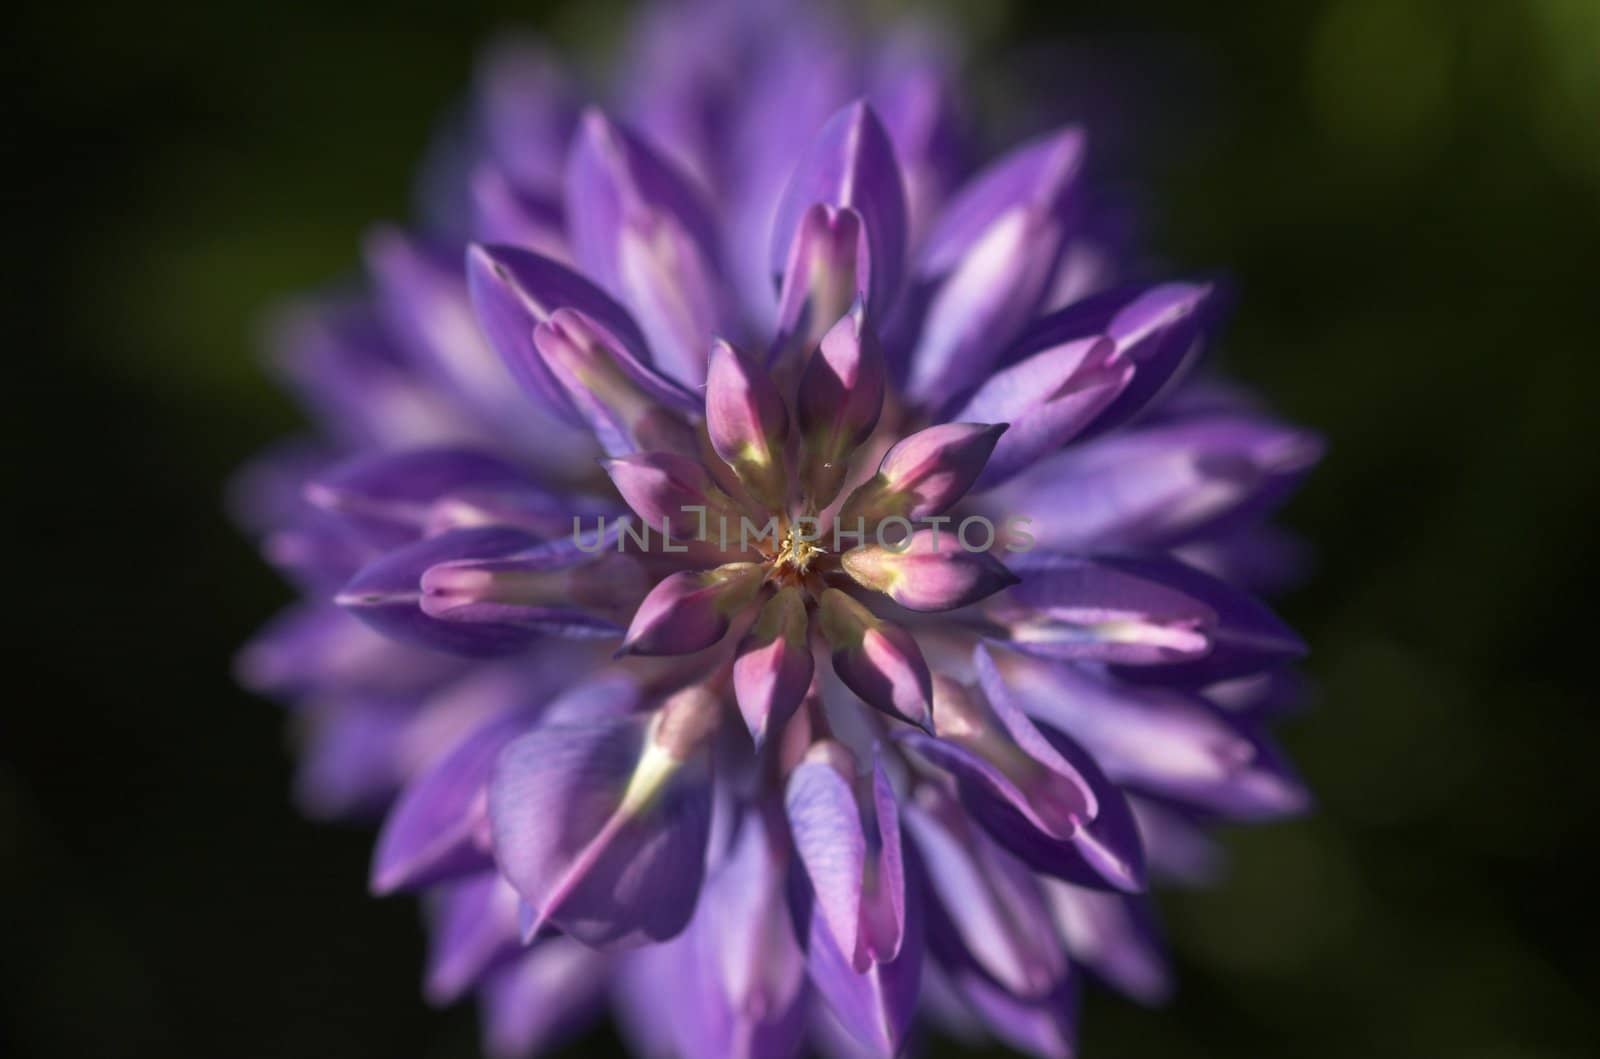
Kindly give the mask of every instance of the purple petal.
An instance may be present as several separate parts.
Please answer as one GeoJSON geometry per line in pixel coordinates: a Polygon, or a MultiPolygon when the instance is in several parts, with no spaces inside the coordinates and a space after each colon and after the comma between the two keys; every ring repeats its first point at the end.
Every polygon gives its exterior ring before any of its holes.
{"type": "Polygon", "coordinates": [[[822,633],[832,648],[832,663],[838,677],[852,692],[875,709],[926,728],[931,708],[931,674],[914,637],[904,629],[875,617],[862,605],[838,589],[826,589],[819,600],[818,618],[822,633]]]}
{"type": "MultiPolygon", "coordinates": [[[[1137,832],[1123,795],[1103,774],[1088,755],[1058,733],[1038,730],[1014,705],[1003,699],[992,703],[992,714],[970,695],[942,678],[936,681],[935,724],[938,738],[914,731],[896,732],[896,737],[932,763],[956,775],[967,808],[1003,846],[1037,870],[1089,886],[1136,890],[1143,886],[1143,860],[1137,832]]],[[[978,663],[985,664],[980,648],[978,663]]]]}
{"type": "Polygon", "coordinates": [[[862,255],[866,254],[860,214],[853,209],[814,204],[800,217],[788,255],[778,296],[778,314],[772,359],[780,371],[805,358],[827,330],[843,317],[852,303],[863,303],[869,265],[862,255]]]}
{"type": "Polygon", "coordinates": [[[816,744],[789,777],[784,801],[796,852],[809,878],[818,911],[842,953],[850,953],[850,966],[859,974],[873,965],[895,960],[905,937],[905,882],[901,854],[897,804],[880,762],[875,760],[870,792],[858,792],[853,760],[838,744],[816,744]]]}
{"type": "Polygon", "coordinates": [[[785,854],[780,840],[769,834],[759,811],[744,813],[730,852],[707,882],[702,902],[685,936],[681,940],[680,972],[692,988],[686,989],[673,1022],[680,1038],[681,1054],[776,1059],[792,1056],[800,1046],[807,1005],[805,958],[793,930],[785,902],[785,854]]]}
{"type": "Polygon", "coordinates": [[[645,331],[665,372],[694,386],[703,380],[711,336],[721,327],[723,313],[716,262],[717,236],[712,215],[690,182],[636,136],[593,109],[584,115],[568,162],[565,197],[569,230],[577,260],[607,287],[639,312],[645,331]]]}
{"type": "Polygon", "coordinates": [[[828,330],[814,353],[808,358],[799,385],[796,404],[802,447],[801,476],[812,502],[821,507],[831,502],[847,472],[850,454],[870,436],[878,421],[884,400],[886,377],[884,356],[877,333],[867,319],[864,304],[858,299],[849,312],[828,330]]]}
{"type": "Polygon", "coordinates": [[[466,449],[426,448],[394,453],[371,453],[337,465],[313,477],[305,487],[308,501],[345,519],[377,548],[394,548],[421,537],[438,501],[468,492],[506,492],[544,494],[523,471],[490,454],[466,449]]]}
{"type": "Polygon", "coordinates": [[[535,729],[506,746],[494,770],[488,792],[495,855],[501,870],[533,911],[535,926],[548,922],[586,945],[611,947],[661,941],[679,934],[690,918],[699,892],[710,820],[710,789],[702,764],[656,764],[662,751],[650,744],[648,718],[629,717],[588,724],[551,724],[535,729]]]}
{"type": "Polygon", "coordinates": [[[1062,222],[1044,209],[1020,207],[1002,216],[989,228],[932,296],[912,358],[907,390],[909,397],[930,408],[937,408],[984,377],[998,357],[1022,331],[1044,300],[1060,259],[1065,235],[1062,222]]]}
{"type": "Polygon", "coordinates": [[[1129,363],[1109,362],[1116,346],[1107,338],[1089,338],[1052,347],[991,375],[955,417],[958,421],[1009,422],[974,489],[988,489],[1033,465],[1041,457],[1053,453],[1098,419],[1133,377],[1135,368],[1129,363]]]}
{"type": "Polygon", "coordinates": [[[469,419],[449,396],[417,371],[365,301],[297,304],[274,319],[269,339],[273,364],[331,437],[352,446],[405,447],[484,440],[484,431],[469,419]]]}
{"type": "Polygon", "coordinates": [[[564,221],[559,198],[525,192],[518,188],[497,165],[486,162],[479,165],[470,175],[468,189],[472,236],[475,242],[523,247],[543,256],[565,264],[568,253],[565,238],[564,221]]]}
{"type": "Polygon", "coordinates": [[[518,187],[534,192],[549,193],[559,192],[562,154],[570,140],[578,111],[578,94],[556,59],[535,41],[514,38],[498,41],[481,57],[474,81],[475,119],[489,155],[504,169],[518,187]]]}
{"type": "Polygon", "coordinates": [[[1130,575],[1163,584],[1198,601],[1216,615],[1214,628],[1209,629],[1211,648],[1206,655],[1159,667],[1119,668],[1118,675],[1128,680],[1165,682],[1201,686],[1271,668],[1305,656],[1307,649],[1304,641],[1261,601],[1214,577],[1172,560],[1153,558],[1120,558],[1106,561],[1130,575]]]}
{"type": "Polygon", "coordinates": [[[482,727],[429,771],[407,786],[386,819],[376,846],[369,885],[377,895],[414,888],[490,867],[486,785],[492,768],[503,747],[530,726],[530,714],[516,709],[482,727]]]}
{"type": "Polygon", "coordinates": [[[785,587],[764,604],[750,632],[740,643],[733,669],[733,682],[738,705],[757,748],[763,746],[769,733],[781,732],[811,686],[815,663],[808,638],[809,621],[803,596],[797,587],[785,587]]]}
{"type": "Polygon", "coordinates": [[[615,337],[634,362],[648,363],[648,348],[638,328],[625,309],[587,279],[546,256],[506,245],[473,245],[465,255],[468,291],[482,331],[522,388],[540,404],[575,424],[583,423],[566,391],[533,345],[534,328],[562,308],[575,309],[615,337]]]}
{"type": "Polygon", "coordinates": [[[718,643],[727,633],[733,617],[753,603],[762,582],[764,567],[755,563],[728,564],[709,571],[682,571],[669,575],[652,589],[637,609],[618,653],[650,656],[690,654],[718,643]]]}
{"type": "Polygon", "coordinates": [[[808,976],[843,1031],[871,1057],[890,1059],[900,1054],[910,1030],[920,989],[923,955],[922,897],[913,879],[907,878],[905,932],[898,955],[890,962],[872,962],[864,972],[857,972],[840,949],[819,908],[814,906],[809,913],[806,945],[808,976]]]}
{"type": "Polygon", "coordinates": [[[1068,550],[1167,548],[1262,516],[1286,496],[1322,454],[1322,443],[1311,434],[1258,419],[1224,416],[1205,417],[1139,427],[1065,450],[985,497],[985,503],[999,510],[1033,517],[1039,545],[1068,550]]]}
{"type": "Polygon", "coordinates": [[[1050,913],[1039,884],[1028,869],[974,827],[959,804],[943,789],[924,784],[907,806],[907,823],[931,888],[929,945],[946,967],[970,961],[1015,996],[1040,997],[1049,994],[1067,974],[1067,958],[1059,939],[1050,927],[1050,913]]]}
{"type": "Polygon", "coordinates": [[[429,1002],[440,1006],[454,1002],[474,987],[490,970],[512,959],[522,948],[518,923],[518,898],[513,888],[493,869],[439,888],[429,899],[430,942],[424,990],[429,1002]]]}
{"type": "Polygon", "coordinates": [[[1076,1054],[1075,1044],[1080,1002],[1078,976],[1070,974],[1051,995],[1041,999],[1020,999],[977,970],[963,968],[950,973],[952,988],[993,1036],[1010,1047],[1042,1059],[1069,1059],[1076,1054]]]}
{"type": "Polygon", "coordinates": [[[937,276],[953,271],[1003,216],[1020,206],[1043,206],[1060,213],[1082,169],[1086,140],[1082,130],[1070,126],[1021,145],[994,162],[958,192],[940,216],[922,251],[920,269],[925,274],[937,276]]]}
{"type": "Polygon", "coordinates": [[[670,532],[677,541],[706,540],[713,536],[709,528],[720,515],[737,517],[728,499],[715,485],[700,461],[672,452],[641,452],[606,461],[604,467],[623,499],[648,528],[663,534],[670,532]]]}
{"type": "Polygon", "coordinates": [[[847,498],[838,519],[848,526],[854,526],[858,518],[874,520],[893,515],[919,521],[942,513],[959,501],[977,480],[997,442],[1006,429],[1006,424],[946,423],[924,429],[899,441],[884,455],[876,475],[847,498]]]}
{"type": "Polygon", "coordinates": [[[633,558],[609,554],[618,537],[620,521],[599,532],[574,532],[574,536],[529,548],[506,558],[457,560],[428,567],[421,579],[423,613],[445,621],[512,625],[568,637],[608,637],[616,635],[647,587],[646,575],[633,558]]]}
{"type": "Polygon", "coordinates": [[[572,938],[553,937],[537,943],[525,956],[494,971],[481,989],[484,1049],[494,1059],[514,1059],[545,1050],[577,1032],[600,1009],[610,966],[610,959],[572,938]]]}
{"type": "Polygon", "coordinates": [[[1170,997],[1172,984],[1163,947],[1157,933],[1148,897],[1084,889],[1049,878],[1041,880],[1057,926],[1073,959],[1120,992],[1146,1005],[1161,1004],[1170,997]]]}
{"type": "Polygon", "coordinates": [[[727,343],[718,340],[712,347],[706,379],[706,426],[712,447],[756,499],[774,509],[785,504],[787,479],[783,450],[787,434],[787,416],[782,395],[767,373],[727,343]]]}
{"type": "Polygon", "coordinates": [[[1030,325],[1006,357],[1013,361],[1050,347],[1103,335],[1115,344],[1114,362],[1134,368],[1133,379],[1113,403],[1103,410],[1083,437],[1098,435],[1126,422],[1145,408],[1177,378],[1199,349],[1201,337],[1220,315],[1218,290],[1211,284],[1172,283],[1143,288],[1119,288],[1097,294],[1065,306],[1030,325]]]}
{"type": "Polygon", "coordinates": [[[1027,713],[1080,741],[1115,782],[1238,819],[1269,819],[1303,811],[1309,805],[1309,793],[1261,738],[1235,723],[1205,700],[1165,687],[1128,685],[1089,668],[998,650],[989,655],[994,664],[978,670],[992,699],[1008,691],[1027,713]],[[988,686],[993,681],[1004,681],[1004,689],[988,686]]]}
{"type": "Polygon", "coordinates": [[[463,661],[427,652],[416,652],[388,638],[336,606],[300,604],[274,618],[238,655],[235,666],[236,677],[252,690],[265,695],[297,697],[309,692],[369,694],[387,696],[426,692],[458,674],[463,661]]]}
{"type": "Polygon", "coordinates": [[[869,106],[859,100],[838,112],[822,127],[799,163],[780,202],[773,231],[771,265],[774,276],[781,275],[803,215],[815,204],[852,209],[860,215],[866,249],[867,273],[857,278],[859,289],[874,316],[886,312],[897,295],[904,276],[907,233],[907,219],[903,183],[888,135],[869,106]]]}
{"type": "Polygon", "coordinates": [[[1194,887],[1215,885],[1225,871],[1225,857],[1218,843],[1194,820],[1171,807],[1135,795],[1129,799],[1153,875],[1166,882],[1194,887]]]}
{"type": "Polygon", "coordinates": [[[861,586],[884,593],[907,609],[922,611],[943,611],[967,606],[1019,582],[1001,562],[988,553],[965,549],[954,532],[941,534],[937,529],[919,530],[901,545],[866,545],[846,551],[840,558],[844,571],[861,586]]]}
{"type": "Polygon", "coordinates": [[[533,341],[536,351],[606,452],[617,457],[642,449],[667,449],[695,453],[695,436],[684,414],[701,412],[703,404],[676,384],[634,359],[622,343],[595,320],[574,310],[561,308],[533,329],[533,341]]]}
{"type": "Polygon", "coordinates": [[[408,642],[475,657],[490,657],[523,649],[534,634],[526,628],[499,623],[467,623],[442,621],[429,616],[420,608],[423,575],[430,567],[453,560],[501,557],[533,546],[537,542],[522,532],[500,528],[462,529],[416,542],[386,554],[362,569],[342,589],[334,601],[385,635],[408,642]]]}
{"type": "Polygon", "coordinates": [[[1156,576],[1145,576],[1122,561],[1035,553],[1013,559],[1012,565],[1022,582],[987,608],[991,617],[1006,629],[1017,646],[1048,657],[1138,665],[1162,665],[1202,658],[1213,649],[1218,617],[1214,608],[1156,576]]]}

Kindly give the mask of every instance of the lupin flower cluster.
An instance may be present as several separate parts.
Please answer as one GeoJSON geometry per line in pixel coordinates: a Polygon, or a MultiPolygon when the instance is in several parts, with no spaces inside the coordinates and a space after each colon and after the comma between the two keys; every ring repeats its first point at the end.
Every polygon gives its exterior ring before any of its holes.
{"type": "Polygon", "coordinates": [[[371,888],[422,894],[431,938],[424,992],[438,1004],[476,995],[491,1054],[526,1055],[578,1029],[609,1004],[640,1055],[693,1058],[900,1054],[919,1024],[1049,1057],[1070,1054],[1085,977],[1152,1004],[1171,988],[1147,891],[1153,879],[1203,883],[1218,866],[1207,825],[1295,814],[1308,797],[1264,732],[1288,692],[1302,643],[1246,589],[1271,577],[1286,546],[1264,520],[1319,455],[1319,442],[1191,370],[1218,312],[1208,283],[1133,283],[1129,254],[1085,178],[1086,133],[1061,127],[979,161],[952,76],[953,52],[919,30],[864,45],[806,8],[714,2],[646,11],[610,106],[585,106],[560,64],[526,43],[489,52],[469,107],[426,166],[423,225],[372,234],[361,285],[301,304],[282,318],[276,364],[319,428],[247,469],[237,491],[240,514],[304,596],[241,654],[242,679],[291,705],[301,748],[299,797],[315,815],[381,818],[371,888]]]}

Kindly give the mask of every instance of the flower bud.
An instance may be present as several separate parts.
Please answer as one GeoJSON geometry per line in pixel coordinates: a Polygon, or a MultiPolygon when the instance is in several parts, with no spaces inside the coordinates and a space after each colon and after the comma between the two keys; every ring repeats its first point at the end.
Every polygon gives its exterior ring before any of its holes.
{"type": "Polygon", "coordinates": [[[604,462],[604,466],[623,499],[651,530],[661,532],[665,526],[672,536],[681,541],[713,536],[707,525],[708,520],[735,515],[731,500],[716,487],[699,461],[670,452],[644,452],[604,462]]]}
{"type": "Polygon", "coordinates": [[[802,440],[801,475],[809,500],[820,508],[832,501],[847,472],[851,452],[871,435],[882,410],[886,380],[884,355],[876,332],[866,318],[864,303],[858,298],[849,313],[839,319],[824,335],[816,352],[808,359],[799,383],[797,413],[802,440]]]}
{"type": "Polygon", "coordinates": [[[840,558],[845,571],[857,584],[883,593],[909,609],[921,611],[944,611],[969,605],[1019,582],[1002,563],[987,552],[966,550],[955,533],[940,534],[936,528],[918,531],[899,547],[876,544],[853,548],[840,558]]]}
{"type": "Polygon", "coordinates": [[[922,430],[901,440],[884,455],[876,475],[847,498],[839,517],[844,524],[852,526],[859,517],[871,523],[894,515],[917,521],[942,513],[959,501],[978,478],[1007,424],[946,423],[922,430]]]}
{"type": "Polygon", "coordinates": [[[762,583],[763,567],[755,563],[735,563],[704,571],[683,571],[670,575],[655,586],[638,607],[618,654],[676,655],[696,652],[717,643],[728,631],[732,617],[752,603],[762,583]]]}
{"type": "Polygon", "coordinates": [[[769,733],[781,730],[802,701],[812,682],[814,663],[808,637],[809,621],[803,596],[798,588],[787,586],[764,604],[751,630],[741,642],[733,669],[733,683],[738,705],[758,749],[769,733]]]}
{"type": "Polygon", "coordinates": [[[837,589],[826,589],[820,598],[818,615],[822,631],[832,649],[834,670],[847,687],[871,707],[925,728],[931,725],[931,674],[914,638],[906,630],[876,617],[859,602],[837,589]]]}
{"type": "Polygon", "coordinates": [[[713,345],[707,372],[706,397],[706,427],[713,448],[756,499],[771,509],[784,505],[788,477],[784,465],[784,441],[787,435],[787,415],[782,397],[768,375],[727,343],[720,340],[713,345]]]}
{"type": "Polygon", "coordinates": [[[694,434],[683,414],[697,408],[695,397],[634,358],[616,336],[596,320],[574,310],[560,309],[534,328],[533,340],[539,354],[608,453],[617,457],[643,449],[666,449],[695,452],[694,434]]]}

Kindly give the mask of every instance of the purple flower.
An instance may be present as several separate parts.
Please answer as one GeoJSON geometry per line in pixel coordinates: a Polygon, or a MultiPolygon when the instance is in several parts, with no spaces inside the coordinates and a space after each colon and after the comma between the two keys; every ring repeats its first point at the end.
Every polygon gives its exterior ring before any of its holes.
{"type": "Polygon", "coordinates": [[[425,993],[439,1004],[476,994],[490,1053],[527,1055],[578,1029],[610,1002],[641,1055],[780,1059],[812,1043],[833,1054],[897,1055],[919,1019],[1046,1057],[1069,1054],[1085,978],[1153,1003],[1172,989],[1147,889],[1152,879],[1200,883],[1217,870],[1205,825],[1304,812],[1310,797],[1267,735],[1304,645],[1240,586],[1279,576],[1283,551],[1265,520],[1320,455],[1319,440],[1191,377],[1218,314],[1208,283],[1131,284],[1097,236],[1091,131],[1067,126],[984,161],[969,155],[951,54],[922,33],[863,43],[799,3],[706,1],[648,10],[612,102],[582,109],[568,74],[542,49],[508,43],[486,57],[467,119],[432,165],[426,224],[369,238],[365,291],[286,313],[276,361],[315,423],[314,439],[270,453],[239,479],[239,517],[305,597],[240,654],[240,679],[291,706],[302,745],[298,792],[309,812],[381,820],[371,888],[424,894],[431,940],[425,993]]]}

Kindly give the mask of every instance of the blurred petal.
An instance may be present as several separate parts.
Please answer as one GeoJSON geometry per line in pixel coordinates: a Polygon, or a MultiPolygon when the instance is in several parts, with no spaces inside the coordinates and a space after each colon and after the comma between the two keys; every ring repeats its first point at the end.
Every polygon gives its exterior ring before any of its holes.
{"type": "Polygon", "coordinates": [[[716,264],[717,237],[713,217],[695,188],[672,165],[633,134],[592,109],[583,116],[567,166],[565,203],[574,254],[586,270],[636,311],[664,372],[694,386],[704,379],[706,354],[723,318],[716,264]]]}
{"type": "Polygon", "coordinates": [[[1162,1003],[1170,997],[1172,987],[1164,949],[1157,935],[1148,897],[1082,889],[1048,878],[1041,880],[1057,926],[1064,937],[1073,960],[1122,993],[1148,1006],[1162,1003]]]}
{"type": "Polygon", "coordinates": [[[583,1027],[599,1010],[611,961],[573,938],[553,937],[537,943],[525,956],[493,972],[480,991],[485,1052],[494,1059],[519,1059],[557,1044],[583,1027]]]}
{"type": "Polygon", "coordinates": [[[531,495],[549,503],[552,512],[560,505],[558,499],[538,487],[528,474],[497,457],[477,450],[453,448],[422,448],[393,453],[371,453],[338,464],[313,477],[305,487],[308,501],[343,518],[377,548],[392,548],[411,542],[423,534],[438,502],[463,494],[508,493],[531,495]]]}
{"type": "Polygon", "coordinates": [[[483,726],[429,771],[407,786],[386,819],[376,846],[369,885],[378,894],[413,888],[492,867],[489,848],[486,785],[494,763],[503,747],[531,725],[529,712],[513,710],[483,726]]]}
{"type": "Polygon", "coordinates": [[[522,948],[518,923],[518,898],[514,889],[494,869],[442,886],[429,897],[430,940],[424,989],[428,1002],[438,1005],[450,1004],[471,990],[490,970],[512,959],[522,948]]]}
{"type": "Polygon", "coordinates": [[[1261,738],[1231,720],[1204,699],[1168,688],[1124,684],[1090,668],[997,649],[987,655],[994,664],[978,669],[991,700],[1008,690],[1028,714],[1078,739],[1115,782],[1236,819],[1270,819],[1303,811],[1309,805],[1309,793],[1261,738]],[[990,684],[1002,680],[1005,689],[990,684]]]}
{"type": "Polygon", "coordinates": [[[1323,454],[1321,441],[1307,432],[1257,419],[1211,416],[1143,426],[1066,449],[985,497],[985,504],[1008,513],[1025,513],[1033,518],[1039,545],[1070,550],[1166,548],[1244,521],[1256,521],[1284,498],[1323,454]]]}

